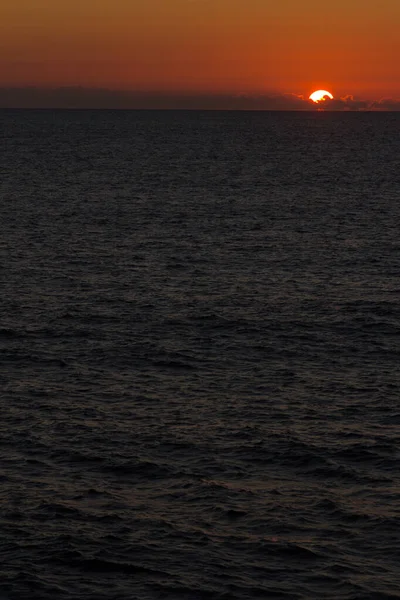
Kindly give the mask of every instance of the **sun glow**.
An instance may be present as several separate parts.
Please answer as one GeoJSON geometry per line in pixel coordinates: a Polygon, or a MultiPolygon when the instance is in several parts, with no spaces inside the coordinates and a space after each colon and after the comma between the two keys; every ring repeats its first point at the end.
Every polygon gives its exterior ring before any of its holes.
{"type": "Polygon", "coordinates": [[[324,90],[318,90],[314,92],[309,96],[309,99],[316,103],[318,103],[325,100],[326,98],[333,99],[333,95],[328,91],[324,90]]]}

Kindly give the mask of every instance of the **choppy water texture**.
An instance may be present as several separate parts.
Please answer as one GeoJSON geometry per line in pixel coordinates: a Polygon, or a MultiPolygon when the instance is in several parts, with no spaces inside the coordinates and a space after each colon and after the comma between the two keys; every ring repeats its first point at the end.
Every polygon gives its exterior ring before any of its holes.
{"type": "Polygon", "coordinates": [[[99,112],[20,112],[1,112],[1,171],[0,274],[2,282],[0,324],[1,396],[0,442],[1,558],[0,595],[11,600],[159,600],[212,600],[279,599],[376,600],[400,598],[400,405],[400,159],[400,114],[99,112]]]}

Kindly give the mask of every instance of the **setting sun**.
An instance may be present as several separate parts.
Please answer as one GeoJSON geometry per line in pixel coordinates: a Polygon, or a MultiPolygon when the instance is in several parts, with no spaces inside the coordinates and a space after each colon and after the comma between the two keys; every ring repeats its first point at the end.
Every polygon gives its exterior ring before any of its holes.
{"type": "Polygon", "coordinates": [[[318,103],[325,100],[326,97],[330,99],[333,99],[333,95],[328,91],[324,90],[318,90],[314,92],[309,96],[309,99],[316,103],[318,103]]]}

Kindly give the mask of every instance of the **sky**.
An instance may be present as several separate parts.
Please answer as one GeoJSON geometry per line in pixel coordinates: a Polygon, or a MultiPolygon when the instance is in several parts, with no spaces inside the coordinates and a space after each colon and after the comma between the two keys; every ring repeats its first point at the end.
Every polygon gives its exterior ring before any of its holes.
{"type": "Polygon", "coordinates": [[[24,88],[28,97],[33,89],[86,88],[113,91],[122,90],[144,103],[149,93],[161,97],[180,97],[189,95],[196,98],[261,96],[268,97],[308,96],[313,90],[321,88],[331,91],[336,99],[351,96],[357,99],[379,102],[384,98],[400,99],[400,0],[302,0],[3,0],[0,7],[0,88],[12,95],[24,88]]]}

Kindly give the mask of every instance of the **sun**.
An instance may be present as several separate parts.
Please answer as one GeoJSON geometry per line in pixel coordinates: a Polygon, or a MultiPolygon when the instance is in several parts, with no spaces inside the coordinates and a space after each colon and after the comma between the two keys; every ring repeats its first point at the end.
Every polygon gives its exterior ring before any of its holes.
{"type": "Polygon", "coordinates": [[[318,103],[322,101],[325,101],[326,98],[333,99],[333,95],[328,91],[324,90],[318,90],[314,92],[309,96],[309,99],[316,103],[318,103]]]}

